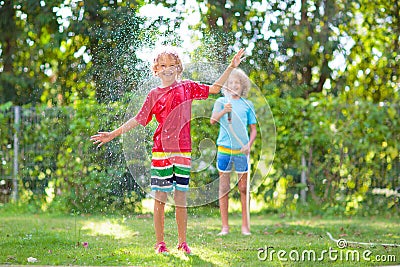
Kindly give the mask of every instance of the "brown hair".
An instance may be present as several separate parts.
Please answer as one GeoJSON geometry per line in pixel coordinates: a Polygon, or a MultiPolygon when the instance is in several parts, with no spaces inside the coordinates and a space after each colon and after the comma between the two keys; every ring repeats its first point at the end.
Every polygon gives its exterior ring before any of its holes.
{"type": "Polygon", "coordinates": [[[152,68],[153,74],[156,75],[160,69],[159,62],[160,58],[166,56],[173,58],[176,62],[177,68],[178,77],[180,77],[183,71],[183,67],[182,62],[178,53],[174,47],[168,46],[161,46],[157,51],[154,58],[152,68]]]}

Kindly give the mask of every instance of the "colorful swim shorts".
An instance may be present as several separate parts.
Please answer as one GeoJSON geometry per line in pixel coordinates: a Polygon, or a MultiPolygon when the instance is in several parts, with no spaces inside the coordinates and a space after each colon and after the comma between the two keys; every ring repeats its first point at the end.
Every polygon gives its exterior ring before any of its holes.
{"type": "Polygon", "coordinates": [[[189,191],[189,185],[191,165],[191,152],[152,152],[151,175],[151,189],[154,191],[159,191],[170,192],[175,189],[181,191],[189,191]]]}
{"type": "Polygon", "coordinates": [[[248,159],[246,155],[240,152],[240,150],[234,150],[227,148],[219,146],[218,148],[217,159],[217,169],[221,172],[229,173],[232,169],[232,165],[235,165],[234,166],[236,173],[246,173],[248,170],[248,159]]]}

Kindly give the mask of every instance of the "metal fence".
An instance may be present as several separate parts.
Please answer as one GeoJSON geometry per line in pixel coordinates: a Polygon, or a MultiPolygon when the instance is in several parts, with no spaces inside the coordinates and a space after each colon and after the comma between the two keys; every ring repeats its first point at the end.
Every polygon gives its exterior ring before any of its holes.
{"type": "Polygon", "coordinates": [[[70,117],[59,108],[25,108],[18,106],[13,106],[6,109],[0,110],[0,144],[1,148],[0,157],[1,162],[0,167],[0,203],[5,203],[11,200],[16,201],[19,197],[19,193],[21,189],[30,189],[31,193],[41,193],[45,188],[52,172],[56,168],[57,148],[54,144],[61,144],[67,133],[68,129],[66,126],[70,117]],[[54,134],[46,134],[54,131],[54,134]]]}

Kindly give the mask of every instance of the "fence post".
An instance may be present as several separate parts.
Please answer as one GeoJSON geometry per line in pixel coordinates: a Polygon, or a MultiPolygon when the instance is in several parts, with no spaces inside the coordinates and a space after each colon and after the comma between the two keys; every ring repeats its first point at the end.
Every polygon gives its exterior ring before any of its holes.
{"type": "Polygon", "coordinates": [[[14,150],[13,171],[13,185],[12,198],[15,203],[18,199],[18,180],[19,166],[18,162],[19,154],[19,135],[20,123],[20,119],[21,113],[20,115],[21,107],[19,106],[14,106],[14,150]]]}

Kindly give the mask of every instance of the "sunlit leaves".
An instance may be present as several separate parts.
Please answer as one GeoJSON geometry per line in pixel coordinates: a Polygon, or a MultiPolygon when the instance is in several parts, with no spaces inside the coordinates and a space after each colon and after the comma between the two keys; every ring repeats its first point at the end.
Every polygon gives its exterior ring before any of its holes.
{"type": "Polygon", "coordinates": [[[278,181],[290,175],[295,178],[288,184],[287,201],[294,201],[293,196],[299,193],[298,186],[302,169],[301,158],[303,154],[307,162],[306,170],[308,177],[308,193],[314,201],[325,203],[324,209],[328,209],[338,206],[350,204],[347,213],[358,213],[361,208],[360,203],[371,197],[371,191],[375,188],[393,188],[397,186],[396,178],[400,167],[399,162],[399,121],[389,113],[398,112],[398,102],[388,105],[380,105],[365,101],[359,101],[349,104],[341,98],[319,98],[314,95],[308,100],[303,100],[291,98],[284,99],[269,97],[268,101],[272,109],[277,129],[277,147],[273,166],[275,170],[260,189],[259,196],[265,195],[267,201],[272,191],[276,190],[278,181]]]}

